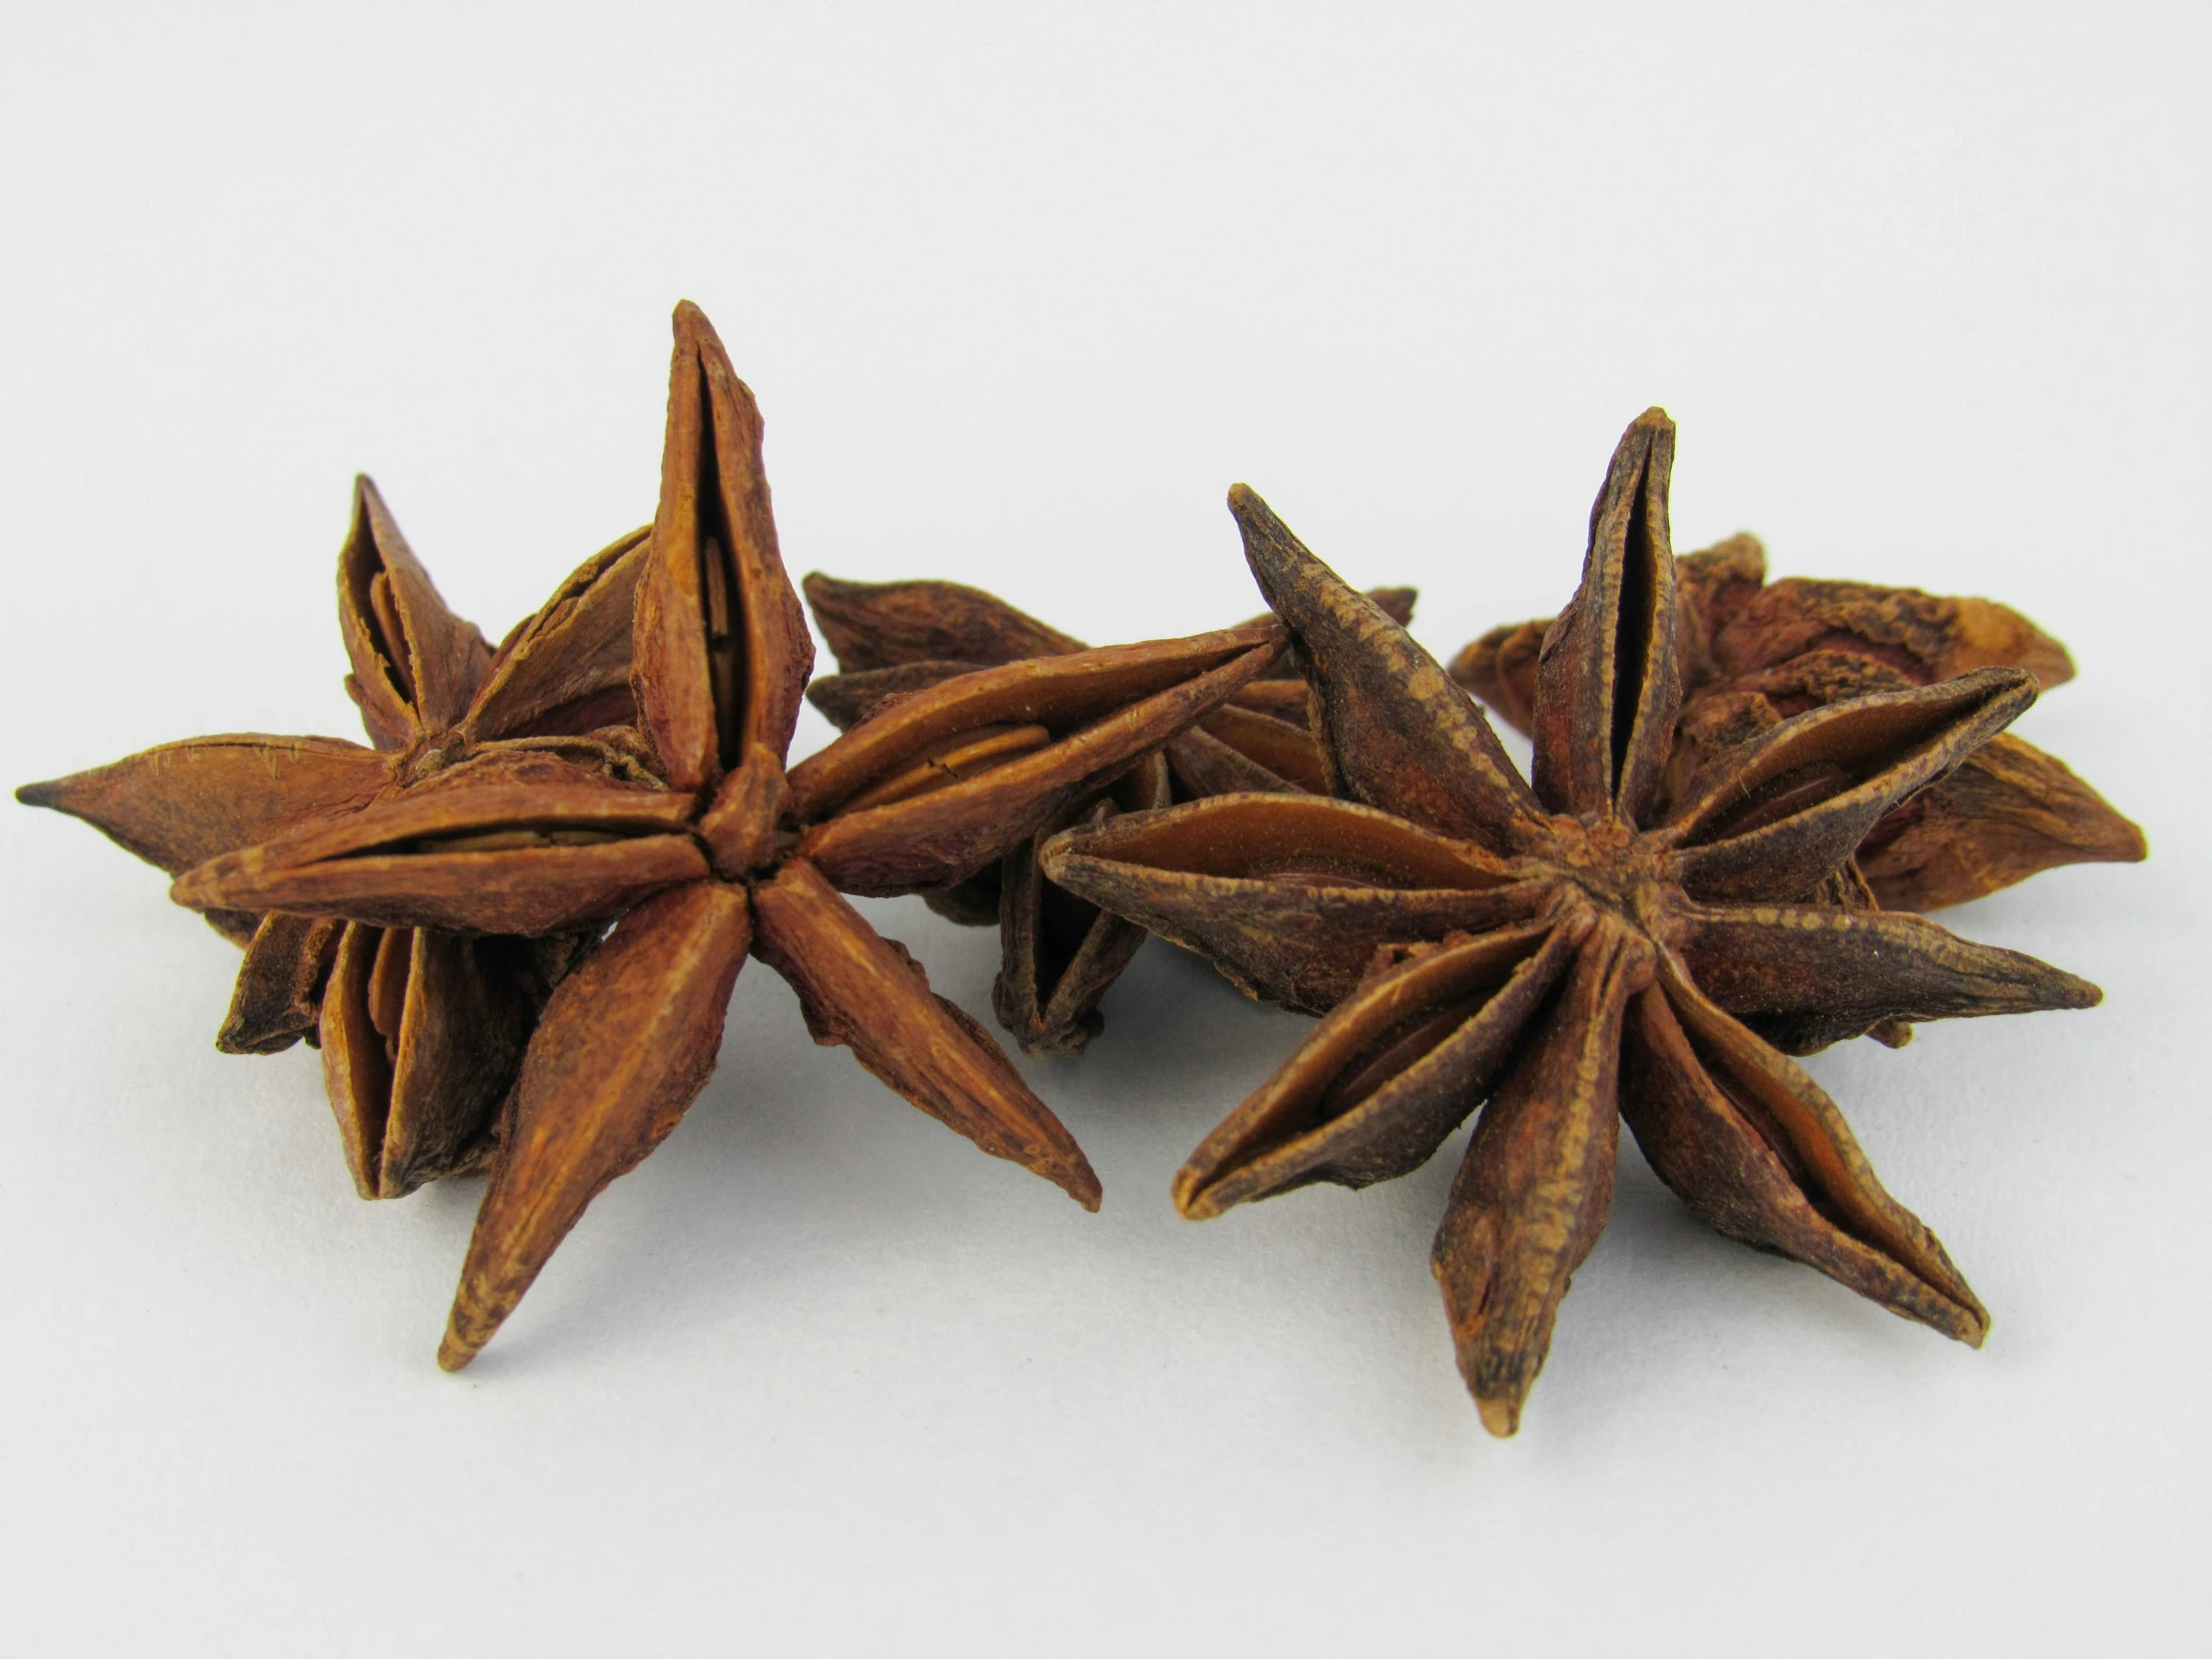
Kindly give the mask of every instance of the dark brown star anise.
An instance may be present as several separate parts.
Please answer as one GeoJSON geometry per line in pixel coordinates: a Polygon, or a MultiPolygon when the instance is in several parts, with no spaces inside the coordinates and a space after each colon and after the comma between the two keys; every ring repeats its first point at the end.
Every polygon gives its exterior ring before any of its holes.
{"type": "MultiPolygon", "coordinates": [[[[339,626],[352,670],[345,680],[375,749],[324,738],[234,735],[171,743],[102,768],[19,790],[18,800],[78,816],[171,874],[310,823],[400,798],[460,768],[467,777],[556,760],[618,778],[644,780],[628,684],[632,603],[647,533],[638,529],[590,558],[493,653],[473,625],[453,615],[404,539],[371,481],[359,477],[338,568],[339,626]]],[[[218,1048],[231,1053],[276,1053],[304,1037],[317,1044],[348,1170],[363,1198],[399,1197],[429,1180],[475,1167],[487,1154],[494,1121],[545,997],[594,936],[572,932],[536,940],[367,924],[287,912],[226,909],[208,918],[247,949],[218,1048]]]]}
{"type": "Polygon", "coordinates": [[[176,894],[194,907],[278,909],[389,926],[535,936],[620,914],[608,938],[554,991],[525,1056],[439,1358],[448,1370],[465,1366],[497,1330],[594,1196],[672,1131],[713,1071],[734,979],[752,953],[794,984],[817,1042],[847,1045],[879,1079],[989,1152],[1021,1163],[1095,1209],[1099,1183],[1074,1140],[971,1018],[929,990],[921,968],[838,895],[912,893],[963,879],[1223,703],[1282,652],[1280,623],[1011,665],[948,681],[909,698],[788,771],[785,761],[813,651],[780,557],[761,455],[761,416],[702,312],[678,306],[660,501],[636,603],[633,681],[638,717],[668,788],[645,787],[546,757],[527,775],[455,768],[405,797],[223,855],[181,876],[176,894]]]}
{"type": "MultiPolygon", "coordinates": [[[[2062,645],[2014,610],[1984,599],[1946,597],[1856,582],[1793,578],[1767,583],[1765,552],[1755,537],[1742,534],[1678,561],[1677,622],[1685,695],[1659,797],[1663,806],[1723,749],[1748,741],[1797,713],[1846,698],[1931,684],[1982,667],[2016,667],[2033,673],[2045,691],[2074,677],[2074,665],[2062,645]]],[[[1977,898],[2047,868],[2078,862],[2140,860],[2148,852],[2142,832],[2056,758],[2004,733],[1873,827],[1856,857],[1873,894],[1885,908],[1925,910],[1977,898]]],[[[1517,728],[1530,731],[1538,654],[1550,618],[1492,630],[1453,658],[1451,676],[1517,728]]]]}
{"type": "MultiPolygon", "coordinates": [[[[1071,825],[1224,793],[1326,789],[1327,767],[1310,727],[1307,687],[1286,658],[1093,802],[1082,802],[1006,853],[998,866],[929,899],[933,907],[957,922],[1000,926],[1002,965],[992,993],[997,1018],[1029,1054],[1078,1052],[1103,1028],[1098,1004],[1146,936],[1143,929],[1076,897],[1040,874],[1035,855],[1045,838],[1071,825]]],[[[807,697],[843,731],[887,702],[983,666],[1087,650],[1084,644],[983,590],[941,580],[853,583],[816,572],[803,579],[803,589],[841,672],[814,680],[807,697]]],[[[1370,597],[1401,623],[1409,621],[1416,595],[1410,588],[1372,589],[1370,597]]]]}
{"type": "Polygon", "coordinates": [[[1678,616],[1667,512],[1673,424],[1655,409],[1628,428],[1595,505],[1581,588],[1545,640],[1535,700],[1534,788],[1520,780],[1479,711],[1402,629],[1339,581],[1246,489],[1231,492],[1250,562],[1316,686],[1321,734],[1346,799],[1230,796],[1062,833],[1044,849],[1046,872],[1084,897],[1208,953],[1256,994],[1329,1014],[1296,1054],[1207,1139],[1174,1181],[1178,1208],[1197,1218],[1320,1179],[1361,1187],[1413,1170],[1481,1106],[1432,1254],[1464,1379],[1492,1432],[1511,1433],[1547,1349],[1557,1306],[1607,1219],[1622,1115],[1659,1176],[1719,1231],[1805,1262],[1903,1315],[1978,1344],[1987,1316],[1931,1232],[1883,1190],[1830,1098],[1761,1031],[1805,1042],[1892,1021],[2091,1005],[2096,988],[2030,957],[1967,942],[1919,917],[1812,902],[1882,816],[1955,767],[2031,702],[2033,676],[2001,669],[1815,709],[1722,756],[1663,819],[1652,812],[1680,698],[1678,616]]]}

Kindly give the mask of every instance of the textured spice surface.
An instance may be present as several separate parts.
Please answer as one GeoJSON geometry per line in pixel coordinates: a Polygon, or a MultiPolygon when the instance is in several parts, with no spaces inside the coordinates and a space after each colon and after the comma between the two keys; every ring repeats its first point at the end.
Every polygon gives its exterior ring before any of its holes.
{"type": "MultiPolygon", "coordinates": [[[[356,480],[351,525],[338,559],[339,624],[351,669],[345,682],[375,749],[316,737],[225,736],[169,744],[103,768],[17,791],[19,801],[74,814],[169,872],[382,803],[397,803],[464,777],[567,775],[657,789],[635,734],[629,682],[633,597],[645,557],[646,530],[631,532],[586,561],[494,653],[471,624],[452,615],[368,478],[356,480]]],[[[596,936],[574,931],[539,939],[462,936],[440,928],[333,919],[260,905],[211,911],[208,919],[247,948],[218,1048],[231,1053],[277,1053],[303,1038],[318,1045],[342,1152],[362,1198],[399,1197],[432,1179],[478,1167],[490,1153],[498,1113],[545,998],[596,936]]]]}
{"type": "MultiPolygon", "coordinates": [[[[1661,802],[1679,794],[1724,751],[1758,737],[1792,715],[1842,699],[1930,684],[1987,666],[2026,669],[2046,690],[2073,677],[2074,666],[2062,645],[2017,612],[1985,599],[1948,597],[1855,582],[1792,578],[1768,583],[1764,550],[1755,538],[1743,535],[1678,560],[1677,628],[1685,691],[1661,802]]],[[[2047,868],[2081,861],[2138,861],[2148,852],[2142,832],[2056,758],[2007,733],[1986,744],[1952,773],[1873,826],[1856,860],[1875,896],[1885,908],[1925,910],[1976,898],[2047,868]]],[[[1451,663],[1451,675],[1519,730],[1532,731],[1539,653],[1550,618],[1493,630],[1461,650],[1451,663]]]]}
{"type": "MultiPolygon", "coordinates": [[[[1104,1027],[1098,1004],[1145,937],[1143,929],[1068,892],[1037,869],[1036,850],[1052,833],[1079,821],[1096,825],[1122,813],[1237,791],[1289,792],[1326,789],[1327,765],[1310,728],[1308,689],[1286,657],[1094,802],[1082,802],[1007,852],[998,867],[926,896],[937,911],[962,924],[1000,926],[1002,966],[993,988],[994,1013],[1027,1053],[1077,1053],[1104,1027]]],[[[804,592],[842,672],[815,680],[808,700],[843,731],[887,704],[977,667],[1089,649],[1081,642],[982,590],[936,579],[857,584],[815,572],[804,579],[804,592]]],[[[1369,595],[1401,623],[1409,621],[1416,596],[1411,588],[1385,588],[1369,595]]]]}
{"type": "Polygon", "coordinates": [[[637,718],[665,787],[602,776],[550,755],[521,766],[460,765],[409,795],[220,854],[179,877],[177,897],[201,909],[272,909],[383,926],[538,936],[621,918],[594,953],[552,993],[523,1061],[439,1357],[448,1370],[464,1367],[499,1328],[595,1195],[664,1140],[713,1072],[731,988],[748,954],[758,954],[793,984],[817,1042],[846,1045],[884,1083],[991,1154],[1017,1161],[1095,1209],[1099,1183],[1076,1143],[972,1019],[935,994],[903,948],[878,936],[839,893],[910,893],[961,881],[1108,786],[1269,668],[1287,639],[1274,620],[1188,639],[1093,650],[968,673],[914,693],[787,772],[786,756],[813,656],[797,597],[784,573],[761,457],[762,418],[704,315],[688,303],[677,309],[660,503],[636,597],[632,681],[637,718]]]}
{"type": "Polygon", "coordinates": [[[1717,1230],[1805,1263],[1906,1317],[1978,1345],[1987,1316],[1931,1231],[1883,1189],[1833,1102],[1784,1052],[1895,1022],[2093,1005],[2096,987],[2024,955],[1967,942],[1923,919],[1840,902],[1837,883],[1872,824],[1972,755],[2033,700],[2033,676],[2002,668],[1814,709],[1731,752],[1663,815],[1656,808],[1682,693],[1676,582],[1666,511],[1675,429],[1653,409],[1624,435],[1597,501],[1580,589],[1543,641],[1532,707],[1534,782],[1522,781],[1479,711],[1397,624],[1342,583],[1242,485],[1230,496],[1252,564],[1316,690],[1318,729],[1343,799],[1235,795],[1061,833],[1043,851],[1046,873],[1089,899],[1210,954],[1253,993],[1327,1015],[1293,1057],[1206,1139],[1174,1180],[1178,1208],[1198,1219],[1317,1180],[1360,1186],[1411,1171],[1478,1107],[1482,1109],[1432,1250],[1462,1377],[1492,1432],[1511,1433],[1548,1348],[1557,1307],[1608,1214],[1621,1116],[1662,1178],[1717,1230]]]}

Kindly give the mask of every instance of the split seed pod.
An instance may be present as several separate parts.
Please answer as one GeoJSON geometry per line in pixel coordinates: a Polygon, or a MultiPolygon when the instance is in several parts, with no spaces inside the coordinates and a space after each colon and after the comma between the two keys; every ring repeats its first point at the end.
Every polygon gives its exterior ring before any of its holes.
{"type": "MultiPolygon", "coordinates": [[[[1036,850],[1050,835],[1078,822],[1095,826],[1122,814],[1233,791],[1291,792],[1326,789],[1326,764],[1311,728],[1308,689],[1286,657],[1097,800],[1082,802],[1007,853],[999,866],[927,897],[933,907],[957,922],[1000,926],[1002,963],[992,998],[999,1021],[1030,1054],[1079,1052],[1103,1027],[1098,1004],[1143,940],[1145,930],[1058,887],[1037,869],[1036,850]]],[[[802,585],[842,672],[814,681],[808,699],[842,730],[849,730],[880,707],[979,666],[1086,651],[1084,644],[982,590],[944,581],[850,583],[817,572],[802,585]]],[[[1410,620],[1414,589],[1376,589],[1371,597],[1401,622],[1410,620]]]]}
{"type": "Polygon", "coordinates": [[[1964,941],[1924,919],[1821,901],[1870,829],[1905,800],[1951,773],[2033,701],[2033,676],[2008,668],[1813,709],[1731,753],[1667,812],[1657,805],[1683,687],[1667,504],[1675,428],[1653,409],[1624,434],[1594,508],[1581,588],[1543,642],[1533,703],[1534,786],[1513,769],[1481,714],[1402,629],[1337,578],[1246,488],[1231,492],[1248,556],[1314,686],[1339,799],[1227,797],[1061,833],[1043,851],[1045,872],[1080,894],[1208,953],[1255,992],[1330,1011],[1295,1055],[1200,1145],[1173,1184],[1179,1209],[1197,1218],[1322,1179],[1356,1187],[1408,1172],[1481,1109],[1432,1251],[1462,1377],[1492,1432],[1511,1433],[1548,1348],[1558,1303],[1605,1224],[1622,1115],[1660,1176],[1718,1230],[1804,1262],[1895,1312],[1977,1344],[1987,1316],[1932,1234],[1883,1189],[1828,1095],[1770,1041],[1927,1019],[2092,1005],[2096,988],[2030,957],[1964,941]]]}
{"type": "Polygon", "coordinates": [[[1002,666],[922,690],[787,772],[786,756],[813,653],[780,555],[761,456],[762,418],[704,314],[688,302],[677,309],[660,504],[636,601],[632,690],[666,791],[546,760],[529,771],[459,769],[428,790],[215,858],[179,878],[177,897],[200,908],[268,907],[388,926],[536,936],[620,917],[603,944],[554,991],[525,1056],[439,1358],[449,1370],[466,1365],[506,1319],[594,1195],[664,1140],[712,1074],[733,984],[748,955],[759,955],[793,984],[817,1042],[843,1045],[893,1089],[991,1154],[1017,1161],[1095,1208],[1099,1183],[1073,1139],[972,1019],[938,996],[903,947],[880,937],[839,894],[920,892],[964,879],[1116,780],[1260,675],[1284,647],[1279,623],[1002,666]]]}
{"type": "MultiPolygon", "coordinates": [[[[1814,707],[1853,697],[1929,685],[1981,668],[2012,667],[2031,672],[2045,691],[2074,677],[2065,647],[2017,612],[1984,599],[1940,597],[1910,589],[1798,578],[1767,583],[1765,553],[1755,537],[1741,535],[1680,559],[1677,598],[1685,693],[1662,798],[1678,797],[1721,754],[1814,707]]],[[[2138,861],[2147,854],[2143,833],[2056,758],[2006,733],[1981,748],[1947,778],[1904,804],[1871,830],[1856,858],[1874,897],[1885,909],[1928,910],[1980,897],[2044,869],[2084,861],[2138,861]]],[[[1523,732],[1533,717],[1537,660],[1549,619],[1494,630],[1464,648],[1450,664],[1453,678],[1523,732]]]]}
{"type": "MultiPolygon", "coordinates": [[[[370,806],[422,798],[429,820],[449,779],[554,766],[594,779],[651,784],[633,734],[628,686],[632,598],[644,560],[644,529],[593,555],[494,654],[473,625],[452,614],[368,478],[356,479],[350,528],[338,559],[339,626],[351,667],[345,683],[376,748],[327,739],[239,735],[169,744],[107,767],[18,791],[20,800],[74,814],[172,874],[273,839],[315,835],[370,806]]],[[[235,1053],[276,1053],[304,1037],[321,1048],[325,1080],[348,1168],[363,1198],[391,1198],[481,1163],[539,1008],[594,934],[541,939],[464,937],[435,929],[304,914],[261,901],[212,911],[208,919],[247,948],[218,1048],[235,1053]]]]}

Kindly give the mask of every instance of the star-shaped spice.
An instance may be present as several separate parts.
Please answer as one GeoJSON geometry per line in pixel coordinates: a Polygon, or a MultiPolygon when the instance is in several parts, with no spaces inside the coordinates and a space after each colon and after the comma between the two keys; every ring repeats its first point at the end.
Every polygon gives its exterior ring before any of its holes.
{"type": "MultiPolygon", "coordinates": [[[[997,867],[932,898],[932,906],[958,922],[1000,926],[1002,965],[993,990],[994,1013],[1028,1054],[1080,1051],[1104,1026],[1098,1003],[1146,937],[1143,929],[1076,897],[1040,874],[1035,856],[1044,839],[1077,822],[1100,823],[1115,815],[1224,793],[1326,790],[1328,767],[1310,727],[1308,688],[1286,659],[1093,802],[1081,802],[1008,852],[997,867]]],[[[887,701],[988,665],[1088,650],[1086,645],[987,592],[942,580],[853,583],[816,572],[804,579],[803,589],[841,672],[813,681],[808,700],[841,729],[848,729],[887,701]]],[[[1370,597],[1401,623],[1409,621],[1416,595],[1410,588],[1372,589],[1370,597]]]]}
{"type": "Polygon", "coordinates": [[[391,926],[533,936],[620,914],[612,933],[552,994],[522,1065],[439,1358],[448,1370],[465,1366],[499,1328],[593,1196],[649,1153],[673,1128],[712,1074],[734,980],[750,953],[792,982],[817,1042],[846,1045],[882,1081],[992,1154],[1020,1162],[1095,1209],[1100,1187],[1077,1144],[972,1019],[936,995],[902,946],[879,937],[838,892],[884,895],[933,889],[964,879],[1218,707],[1280,655],[1286,634],[1274,621],[1178,641],[1098,650],[968,674],[900,701],[786,773],[786,756],[813,656],[799,604],[783,570],[761,457],[761,416],[704,314],[678,306],[660,501],[636,603],[633,680],[638,718],[668,788],[648,788],[547,758],[529,773],[456,769],[407,797],[219,857],[179,878],[177,896],[198,907],[268,907],[391,926]]]}
{"type": "MultiPolygon", "coordinates": [[[[632,603],[647,535],[641,528],[592,556],[493,653],[474,626],[451,613],[369,479],[360,477],[338,566],[339,627],[352,670],[345,681],[375,748],[315,737],[220,736],[165,745],[102,768],[18,790],[18,800],[76,815],[171,873],[327,818],[402,798],[460,768],[466,776],[556,761],[619,778],[644,781],[628,684],[632,603]]],[[[480,1163],[540,1007],[591,936],[471,937],[435,928],[390,928],[288,912],[225,909],[208,918],[247,949],[218,1048],[231,1053],[276,1053],[304,1037],[320,1046],[325,1080],[348,1168],[363,1198],[391,1198],[480,1163]]]]}
{"type": "MultiPolygon", "coordinates": [[[[1755,537],[1742,535],[1678,560],[1679,635],[1685,695],[1661,792],[1662,805],[1721,750],[1756,737],[1790,716],[1841,699],[1935,683],[1984,666],[2030,670],[2045,691],[2074,677],[2065,647],[2016,611],[1985,599],[1947,597],[1857,582],[1793,578],[1767,583],[1765,552],[1755,537]]],[[[2142,832],[2056,758],[2006,733],[1873,827],[1856,857],[1875,898],[1886,908],[1925,910],[1977,898],[2045,869],[2083,861],[2140,861],[2148,851],[2142,832]]],[[[1523,732],[1530,730],[1539,648],[1550,618],[1493,630],[1464,648],[1451,662],[1451,676],[1523,732]]]]}
{"type": "Polygon", "coordinates": [[[1061,834],[1044,849],[1046,872],[1081,895],[1210,954],[1253,992],[1328,1015],[1291,1059],[1208,1138],[1175,1179],[1176,1204],[1194,1219],[1320,1179],[1358,1187],[1411,1171],[1481,1106],[1432,1254],[1463,1377],[1492,1432],[1511,1433],[1548,1347],[1556,1308],[1607,1219],[1622,1115],[1660,1177],[1719,1231],[1806,1263],[1901,1314],[1977,1345],[1987,1316],[1931,1232],[1884,1191],[1831,1099],[1760,1030],[1829,1036],[1883,1022],[2092,1005],[2096,988],[2030,957],[1967,942],[1919,917],[1812,902],[1882,816],[1958,765],[2033,700],[2033,676],[2001,669],[1815,709],[1720,757],[1663,818],[1653,808],[1682,690],[1667,505],[1674,427],[1653,409],[1624,435],[1595,506],[1581,588],[1545,641],[1534,703],[1534,787],[1519,778],[1480,713],[1402,629],[1339,581],[1246,489],[1231,492],[1251,565],[1310,671],[1332,767],[1353,799],[1230,796],[1061,834]]]}

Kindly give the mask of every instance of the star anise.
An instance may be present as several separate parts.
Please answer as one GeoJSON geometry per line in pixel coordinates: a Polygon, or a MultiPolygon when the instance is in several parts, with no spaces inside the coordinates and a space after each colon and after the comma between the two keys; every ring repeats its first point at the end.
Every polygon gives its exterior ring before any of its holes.
{"type": "Polygon", "coordinates": [[[633,681],[637,711],[668,788],[644,788],[547,757],[530,775],[455,769],[408,796],[221,856],[179,878],[177,896],[196,907],[269,907],[389,926],[537,935],[620,914],[608,938],[552,995],[524,1060],[439,1357],[448,1370],[465,1366],[497,1330],[594,1196],[670,1133],[713,1071],[734,979],[752,953],[793,983],[817,1042],[846,1045],[879,1079],[989,1152],[1021,1163],[1095,1209],[1099,1183],[1074,1140],[971,1018],[928,990],[923,970],[838,895],[913,893],[963,879],[1231,697],[1283,650],[1280,623],[1011,665],[948,681],[890,708],[786,773],[786,756],[813,656],[798,600],[783,570],[761,456],[761,415],[704,314],[678,306],[660,502],[636,605],[633,681]]]}
{"type": "MultiPolygon", "coordinates": [[[[18,800],[78,816],[171,874],[316,821],[400,798],[460,767],[470,775],[557,760],[625,779],[648,778],[624,725],[635,718],[628,688],[631,608],[647,532],[636,530],[589,559],[493,653],[474,625],[454,616],[401,534],[371,480],[359,477],[338,568],[339,625],[351,668],[345,682],[375,749],[324,738],[232,735],[165,745],[103,768],[18,790],[18,800]]],[[[363,1198],[390,1198],[479,1164],[540,1007],[592,936],[470,937],[434,928],[387,928],[289,912],[215,911],[208,919],[247,948],[218,1048],[231,1053],[276,1053],[304,1038],[317,1044],[347,1166],[363,1198]]]]}
{"type": "MultiPolygon", "coordinates": [[[[809,701],[841,729],[847,729],[884,700],[984,666],[1085,650],[1087,645],[985,591],[943,580],[854,583],[815,572],[802,584],[819,626],[839,664],[839,673],[819,678],[809,687],[809,701]]],[[[1287,656],[1167,750],[1178,800],[1255,789],[1326,788],[1326,764],[1310,731],[1308,689],[1287,656]]],[[[1411,587],[1370,589],[1370,597],[1400,623],[1409,623],[1418,594],[1411,587]]]]}
{"type": "MultiPolygon", "coordinates": [[[[994,1013],[1028,1054],[1078,1052],[1103,1028],[1098,1003],[1146,937],[1143,929],[1076,897],[1040,874],[1035,855],[1045,838],[1071,825],[1229,792],[1327,789],[1327,769],[1309,722],[1309,692],[1287,657],[1092,803],[1083,801],[1006,853],[998,866],[930,899],[933,907],[957,922],[1000,926],[1002,965],[993,990],[994,1013]]],[[[987,592],[947,581],[849,582],[816,572],[804,579],[803,589],[841,672],[813,681],[808,700],[844,731],[887,702],[983,666],[1082,651],[1089,647],[987,592]]],[[[1410,620],[1415,590],[1384,587],[1369,595],[1401,623],[1410,620]]]]}
{"type": "Polygon", "coordinates": [[[1045,870],[1079,894],[1210,954],[1255,993],[1329,1014],[1293,1057],[1206,1140],[1174,1181],[1177,1206],[1194,1219],[1320,1179],[1358,1187],[1409,1172],[1481,1106],[1432,1254],[1464,1379],[1492,1432],[1510,1433],[1547,1350],[1557,1305],[1606,1221],[1620,1114],[1663,1179],[1720,1232],[1803,1261],[1904,1316],[1977,1345],[1987,1316],[1932,1233],[1883,1190],[1831,1099],[1761,1031],[1803,1039],[1902,1020],[2092,1005],[2096,987],[2028,957],[1966,941],[1920,917],[1810,902],[1884,814],[1957,766],[2033,700],[2033,676],[2002,669],[1817,708],[1720,757],[1663,819],[1652,811],[1682,692],[1667,508],[1674,426],[1655,409],[1628,428],[1597,500],[1580,590],[1545,640],[1536,689],[1534,787],[1521,781],[1480,713],[1403,630],[1343,584],[1247,489],[1231,492],[1250,562],[1317,688],[1322,737],[1348,801],[1311,796],[1226,797],[1063,833],[1044,849],[1045,870]]]}
{"type": "MultiPolygon", "coordinates": [[[[1846,698],[1931,684],[1982,667],[2014,667],[2032,671],[2045,691],[2074,677],[2074,666],[2063,646],[2016,611],[1982,598],[1952,598],[1856,582],[1793,578],[1767,583],[1764,549],[1753,536],[1741,535],[1678,560],[1679,630],[1685,697],[1661,788],[1662,806],[1721,750],[1750,740],[1795,714],[1846,698]]],[[[1872,828],[1856,858],[1874,895],[1885,908],[1927,910],[1979,897],[2045,869],[2075,862],[2141,860],[2147,851],[2143,833],[2055,757],[2006,733],[1981,748],[1948,777],[1913,798],[1872,828]]],[[[1453,678],[1523,732],[1530,730],[1539,648],[1550,618],[1493,630],[1462,649],[1450,665],[1453,678]]]]}

